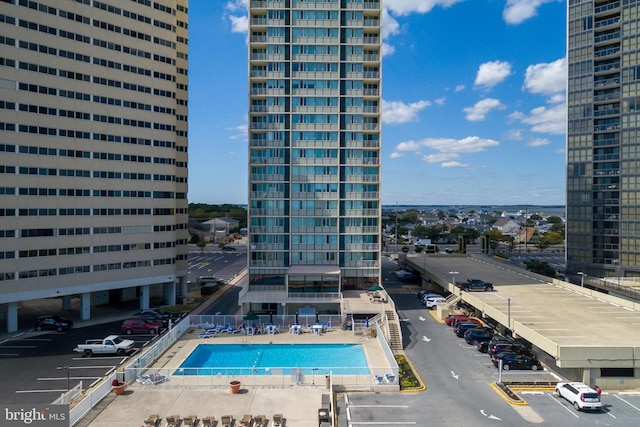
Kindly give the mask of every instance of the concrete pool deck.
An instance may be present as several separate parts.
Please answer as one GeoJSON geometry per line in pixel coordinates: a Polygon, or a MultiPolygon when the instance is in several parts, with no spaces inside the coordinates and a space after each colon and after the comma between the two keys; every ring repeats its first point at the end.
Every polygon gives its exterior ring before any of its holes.
{"type": "Polygon", "coordinates": [[[307,373],[301,383],[294,380],[291,375],[213,376],[192,376],[172,375],[197,345],[202,343],[221,344],[316,343],[350,343],[361,344],[371,371],[370,375],[334,377],[333,381],[337,387],[342,380],[361,385],[363,390],[398,391],[398,385],[374,384],[373,374],[383,375],[391,370],[390,366],[377,339],[336,328],[320,335],[309,333],[294,335],[286,331],[272,335],[219,334],[212,338],[199,338],[200,329],[193,328],[183,335],[147,372],[159,372],[167,376],[168,381],[155,385],[144,385],[137,383],[129,385],[125,394],[118,396],[111,395],[98,405],[78,426],[105,427],[121,427],[142,426],[149,415],[157,413],[163,420],[157,426],[166,426],[166,416],[175,415],[182,417],[195,414],[199,419],[213,415],[220,425],[220,418],[225,415],[234,415],[236,427],[244,414],[265,415],[269,421],[268,426],[273,426],[272,418],[274,414],[283,413],[286,422],[283,426],[318,427],[318,409],[329,406],[323,402],[323,395],[329,394],[324,374],[314,375],[307,373]],[[228,382],[237,379],[243,383],[239,394],[230,394],[228,382]]]}

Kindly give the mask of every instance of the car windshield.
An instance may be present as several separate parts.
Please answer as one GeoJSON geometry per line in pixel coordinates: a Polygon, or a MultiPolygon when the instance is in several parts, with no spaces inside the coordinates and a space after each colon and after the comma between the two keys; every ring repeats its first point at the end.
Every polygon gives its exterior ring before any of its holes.
{"type": "Polygon", "coordinates": [[[113,341],[114,344],[118,344],[122,342],[123,340],[122,338],[118,336],[119,337],[114,337],[112,341],[113,341]]]}
{"type": "Polygon", "coordinates": [[[598,399],[598,394],[596,393],[584,393],[583,396],[586,399],[598,399]]]}

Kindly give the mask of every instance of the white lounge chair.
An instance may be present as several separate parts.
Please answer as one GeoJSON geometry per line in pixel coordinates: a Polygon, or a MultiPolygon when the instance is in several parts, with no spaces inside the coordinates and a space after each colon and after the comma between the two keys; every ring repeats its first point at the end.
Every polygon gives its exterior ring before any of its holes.
{"type": "Polygon", "coordinates": [[[211,338],[215,337],[216,333],[216,331],[215,330],[211,330],[199,334],[199,338],[211,338]]]}
{"type": "Polygon", "coordinates": [[[156,385],[167,381],[168,380],[167,376],[159,373],[155,373],[150,375],[149,376],[146,380],[141,383],[144,385],[156,385]]]}
{"type": "Polygon", "coordinates": [[[396,376],[388,373],[386,374],[385,375],[385,380],[387,383],[388,384],[392,384],[396,382],[396,376]]]}
{"type": "Polygon", "coordinates": [[[375,383],[379,385],[384,383],[384,379],[382,375],[374,375],[374,377],[375,383]]]}

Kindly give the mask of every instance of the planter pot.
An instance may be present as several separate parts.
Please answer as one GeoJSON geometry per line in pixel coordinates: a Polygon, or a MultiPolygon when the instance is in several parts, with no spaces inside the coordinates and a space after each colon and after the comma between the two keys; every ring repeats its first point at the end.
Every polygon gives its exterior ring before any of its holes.
{"type": "Polygon", "coordinates": [[[116,395],[121,395],[124,393],[126,386],[127,385],[123,383],[123,384],[115,386],[112,386],[112,389],[116,395]]]}
{"type": "Polygon", "coordinates": [[[239,392],[241,385],[240,381],[232,381],[229,383],[231,395],[232,394],[236,394],[239,392]]]}

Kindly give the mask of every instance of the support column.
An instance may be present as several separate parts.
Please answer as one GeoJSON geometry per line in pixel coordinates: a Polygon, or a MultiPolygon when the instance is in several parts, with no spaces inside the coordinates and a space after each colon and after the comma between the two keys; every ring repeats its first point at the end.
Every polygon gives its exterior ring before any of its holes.
{"type": "Polygon", "coordinates": [[[140,308],[141,310],[148,309],[150,305],[150,285],[143,285],[141,286],[140,287],[140,308]]]}
{"type": "Polygon", "coordinates": [[[7,332],[16,332],[18,329],[18,302],[10,302],[5,305],[7,305],[6,322],[7,328],[7,332]]]}
{"type": "MultiPolygon", "coordinates": [[[[164,304],[169,305],[167,306],[172,306],[176,305],[176,282],[167,282],[162,284],[163,298],[164,304]]],[[[184,281],[184,278],[177,278],[181,281],[184,281]]]]}
{"type": "Polygon", "coordinates": [[[80,320],[89,320],[91,317],[91,292],[87,292],[80,295],[80,320]]]}
{"type": "Polygon", "coordinates": [[[583,384],[592,385],[594,384],[591,384],[591,370],[588,368],[583,368],[582,379],[583,384]]]}
{"type": "Polygon", "coordinates": [[[71,295],[66,295],[62,297],[62,306],[63,310],[68,311],[70,311],[72,308],[72,299],[71,295]]]}
{"type": "MultiPolygon", "coordinates": [[[[188,286],[186,278],[186,276],[184,276],[179,278],[180,280],[179,285],[178,283],[179,288],[179,292],[178,293],[181,297],[182,298],[186,298],[188,293],[188,286]]],[[[178,301],[177,302],[177,303],[182,304],[182,300],[178,301]]]]}

